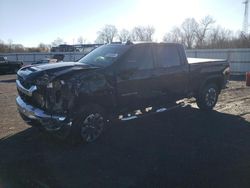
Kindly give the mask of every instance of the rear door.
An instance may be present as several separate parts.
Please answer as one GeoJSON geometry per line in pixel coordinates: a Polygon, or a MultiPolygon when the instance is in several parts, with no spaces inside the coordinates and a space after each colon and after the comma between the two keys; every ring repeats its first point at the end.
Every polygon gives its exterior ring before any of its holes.
{"type": "Polygon", "coordinates": [[[153,48],[154,56],[156,64],[156,68],[153,73],[154,81],[153,80],[154,89],[153,89],[156,94],[166,102],[173,101],[177,100],[181,98],[185,95],[187,91],[188,79],[188,65],[185,61],[184,57],[181,55],[182,51],[174,44],[155,44],[153,48]]]}
{"type": "Polygon", "coordinates": [[[151,46],[150,44],[137,44],[129,50],[118,64],[117,69],[117,89],[118,101],[121,107],[134,107],[143,106],[149,103],[152,98],[152,76],[154,65],[151,46]]]}

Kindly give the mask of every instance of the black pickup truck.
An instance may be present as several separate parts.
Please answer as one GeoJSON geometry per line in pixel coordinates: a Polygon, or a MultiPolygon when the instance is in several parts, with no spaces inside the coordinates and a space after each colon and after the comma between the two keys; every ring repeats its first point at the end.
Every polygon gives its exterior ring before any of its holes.
{"type": "Polygon", "coordinates": [[[12,61],[6,60],[8,59],[2,56],[0,56],[0,73],[4,74],[9,73],[17,73],[18,70],[23,66],[23,62],[21,61],[12,61]]]}
{"type": "Polygon", "coordinates": [[[216,103],[219,94],[226,84],[229,72],[229,63],[225,60],[193,59],[187,59],[183,46],[179,44],[167,43],[128,43],[126,44],[112,44],[104,45],[96,49],[81,59],[77,62],[67,62],[26,67],[18,71],[18,77],[16,82],[19,95],[16,99],[17,106],[21,115],[26,122],[31,125],[36,125],[63,137],[80,139],[86,142],[91,142],[100,136],[104,129],[104,125],[111,122],[113,118],[118,117],[122,120],[127,120],[136,118],[141,114],[155,107],[170,106],[178,100],[189,97],[195,97],[199,108],[203,110],[212,110],[216,103]]]}

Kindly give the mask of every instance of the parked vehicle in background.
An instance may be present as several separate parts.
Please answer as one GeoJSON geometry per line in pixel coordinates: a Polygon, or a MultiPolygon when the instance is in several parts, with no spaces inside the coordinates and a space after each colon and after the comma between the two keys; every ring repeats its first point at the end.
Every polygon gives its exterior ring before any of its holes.
{"type": "MultiPolygon", "coordinates": [[[[175,105],[178,100],[188,97],[195,97],[199,108],[203,110],[212,110],[216,103],[221,90],[225,87],[229,74],[229,63],[225,60],[197,59],[187,59],[183,46],[179,44],[167,43],[142,43],[138,44],[129,43],[125,44],[114,44],[104,45],[94,50],[85,56],[79,62],[68,62],[36,66],[23,68],[18,72],[17,87],[19,94],[16,101],[20,114],[27,123],[31,125],[38,125],[63,137],[78,138],[86,142],[91,142],[98,138],[104,130],[104,126],[108,120],[112,120],[120,115],[120,120],[128,120],[136,118],[143,112],[147,112],[148,107],[155,109],[159,107],[165,106],[165,110],[170,109],[175,105]]],[[[164,110],[152,110],[150,111],[159,112],[164,110]]]]}
{"type": "Polygon", "coordinates": [[[64,44],[54,47],[51,48],[51,52],[84,52],[84,54],[86,54],[98,47],[104,44],[79,44],[71,45],[64,44]]]}
{"type": "Polygon", "coordinates": [[[44,59],[40,59],[40,60],[31,64],[32,65],[38,65],[50,63],[56,63],[57,61],[57,59],[45,58],[44,59]]]}
{"type": "Polygon", "coordinates": [[[56,59],[58,63],[59,62],[62,62],[64,59],[65,55],[63,54],[54,54],[52,58],[52,59],[56,59]]]}
{"type": "Polygon", "coordinates": [[[32,65],[38,65],[42,64],[51,63],[62,62],[64,58],[64,54],[56,54],[51,58],[45,58],[41,59],[38,61],[31,64],[32,65]]]}
{"type": "Polygon", "coordinates": [[[12,73],[17,73],[18,70],[23,66],[23,62],[21,61],[9,61],[8,62],[7,57],[0,56],[0,72],[1,74],[12,73]]]}

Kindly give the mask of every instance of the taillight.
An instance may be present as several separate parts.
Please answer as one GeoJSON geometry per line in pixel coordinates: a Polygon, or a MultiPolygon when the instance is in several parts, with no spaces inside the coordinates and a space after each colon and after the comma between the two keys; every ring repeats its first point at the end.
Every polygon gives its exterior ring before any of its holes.
{"type": "Polygon", "coordinates": [[[230,67],[227,67],[223,72],[224,75],[226,76],[230,76],[230,67]]]}

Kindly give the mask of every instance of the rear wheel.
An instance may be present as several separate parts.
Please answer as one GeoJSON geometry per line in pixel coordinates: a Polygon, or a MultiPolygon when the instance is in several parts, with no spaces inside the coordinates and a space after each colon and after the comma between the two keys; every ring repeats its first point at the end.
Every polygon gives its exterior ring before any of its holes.
{"type": "Polygon", "coordinates": [[[197,98],[196,97],[196,102],[199,108],[203,110],[212,110],[215,105],[216,105],[218,98],[219,90],[216,84],[211,83],[206,85],[205,85],[200,92],[197,98]]]}

